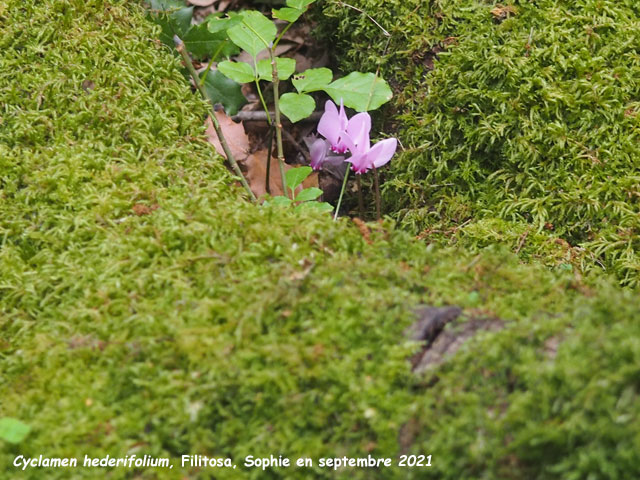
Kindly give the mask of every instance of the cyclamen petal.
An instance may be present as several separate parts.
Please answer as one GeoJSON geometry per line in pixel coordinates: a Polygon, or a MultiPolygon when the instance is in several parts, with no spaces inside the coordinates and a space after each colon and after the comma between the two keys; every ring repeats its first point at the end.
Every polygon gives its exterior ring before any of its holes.
{"type": "Polygon", "coordinates": [[[390,138],[381,141],[374,145],[368,153],[368,155],[373,161],[373,167],[378,168],[383,166],[390,161],[395,152],[397,148],[397,143],[398,143],[396,138],[390,138]]]}
{"type": "MultiPolygon", "coordinates": [[[[371,127],[371,118],[369,114],[365,112],[354,115],[349,121],[344,136],[345,137],[349,137],[349,141],[357,151],[362,152],[369,150],[370,146],[370,142],[369,138],[371,127]]],[[[350,147],[351,154],[355,153],[350,147]]]]}
{"type": "Polygon", "coordinates": [[[329,144],[326,140],[322,139],[318,139],[313,142],[310,148],[310,161],[311,167],[315,170],[319,170],[326,159],[329,148],[329,144]]]}
{"type": "Polygon", "coordinates": [[[348,123],[348,119],[345,112],[343,103],[341,102],[339,111],[335,104],[329,99],[325,104],[325,112],[321,118],[317,128],[318,132],[322,135],[330,142],[332,150],[337,153],[344,153],[347,149],[341,141],[341,138],[347,127],[348,123]]]}

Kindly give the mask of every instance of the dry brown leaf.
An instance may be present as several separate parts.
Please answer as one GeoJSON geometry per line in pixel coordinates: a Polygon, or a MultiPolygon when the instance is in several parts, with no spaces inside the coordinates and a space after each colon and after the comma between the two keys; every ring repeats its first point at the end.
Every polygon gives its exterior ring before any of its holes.
{"type": "MultiPolygon", "coordinates": [[[[216,115],[231,151],[243,171],[253,193],[259,198],[267,193],[265,181],[268,155],[267,149],[263,148],[252,152],[250,142],[242,123],[236,123],[222,111],[217,111],[216,115]]],[[[282,195],[283,191],[279,167],[277,158],[271,156],[271,162],[269,176],[270,191],[272,196],[282,195]]],[[[213,144],[217,152],[221,155],[225,155],[210,118],[206,120],[206,132],[209,142],[213,144]]],[[[302,188],[318,187],[318,176],[315,171],[302,184],[302,188]]],[[[285,171],[295,168],[285,164],[285,171]]]]}

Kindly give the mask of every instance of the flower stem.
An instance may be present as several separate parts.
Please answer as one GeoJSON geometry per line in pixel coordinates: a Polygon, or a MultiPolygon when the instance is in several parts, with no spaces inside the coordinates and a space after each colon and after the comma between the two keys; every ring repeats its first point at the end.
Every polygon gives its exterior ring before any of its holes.
{"type": "Polygon", "coordinates": [[[268,133],[269,139],[268,137],[267,160],[265,182],[266,192],[271,195],[270,182],[270,174],[272,155],[273,133],[273,126],[270,126],[268,133]]]}
{"type": "Polygon", "coordinates": [[[260,87],[259,80],[256,78],[255,82],[257,91],[262,105],[265,112],[267,116],[267,121],[268,125],[272,126],[272,121],[271,116],[260,87]]]}
{"type": "Polygon", "coordinates": [[[360,176],[356,176],[358,195],[358,207],[360,216],[364,221],[364,201],[363,197],[361,181],[361,177],[360,176]]]}
{"type": "MultiPolygon", "coordinates": [[[[279,82],[276,58],[275,56],[274,49],[270,49],[269,52],[271,60],[274,91],[274,111],[276,131],[277,154],[278,156],[283,192],[284,196],[288,196],[285,173],[284,162],[284,158],[282,136],[282,127],[279,104],[279,82]]],[[[291,197],[293,199],[294,192],[292,190],[291,197]]]]}
{"type": "Polygon", "coordinates": [[[381,199],[379,185],[379,181],[378,172],[374,165],[373,169],[374,173],[375,198],[376,213],[377,219],[378,220],[382,219],[381,218],[381,199]]]}
{"type": "Polygon", "coordinates": [[[242,184],[252,201],[256,201],[256,197],[251,190],[234,157],[229,147],[220,125],[216,116],[214,104],[209,97],[203,85],[201,85],[197,73],[181,39],[177,35],[173,35],[176,48],[181,55],[186,66],[195,84],[203,98],[209,101],[211,108],[211,118],[222,147],[234,171],[239,178],[242,184]]]}
{"type": "Polygon", "coordinates": [[[346,187],[349,174],[350,170],[351,169],[347,168],[344,178],[340,194],[336,208],[334,216],[334,221],[337,219],[341,204],[342,200],[346,187]]]}

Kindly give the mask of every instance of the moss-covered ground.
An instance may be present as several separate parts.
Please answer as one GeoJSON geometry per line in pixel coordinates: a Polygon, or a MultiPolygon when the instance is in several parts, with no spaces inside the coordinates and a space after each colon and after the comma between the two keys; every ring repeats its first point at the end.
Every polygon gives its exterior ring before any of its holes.
{"type": "Polygon", "coordinates": [[[383,74],[395,84],[397,96],[390,113],[405,149],[390,171],[384,188],[387,210],[406,227],[434,239],[455,227],[455,240],[469,247],[483,246],[490,236],[529,258],[548,259],[550,249],[561,263],[567,259],[566,245],[571,245],[570,259],[579,269],[612,272],[625,285],[636,285],[640,277],[640,192],[640,150],[638,144],[640,85],[640,4],[633,0],[526,1],[442,0],[434,1],[412,0],[358,0],[350,3],[368,14],[391,33],[390,42],[369,18],[336,2],[327,0],[324,11],[330,18],[329,29],[345,69],[382,67],[383,74]],[[559,243],[565,247],[549,249],[559,243]]]}
{"type": "Polygon", "coordinates": [[[370,244],[350,221],[249,204],[203,136],[204,106],[181,76],[177,59],[155,40],[157,34],[136,2],[98,0],[9,0],[0,6],[0,417],[18,418],[33,428],[20,444],[0,443],[0,477],[13,479],[396,478],[474,479],[479,478],[634,478],[639,474],[640,304],[634,295],[603,281],[584,281],[574,271],[523,265],[513,254],[489,247],[475,255],[460,250],[428,248],[391,224],[371,225],[370,244]],[[407,356],[416,349],[402,336],[418,304],[462,306],[466,316],[501,317],[508,327],[497,333],[478,336],[437,372],[437,379],[412,376],[407,356]],[[433,456],[431,469],[343,469],[336,473],[321,469],[243,469],[245,455],[302,457],[351,456],[395,457],[402,451],[433,456]],[[15,469],[14,457],[97,457],[107,455],[118,457],[135,454],[172,458],[174,469],[15,469]],[[181,468],[179,458],[185,453],[232,458],[238,469],[181,468]]]}

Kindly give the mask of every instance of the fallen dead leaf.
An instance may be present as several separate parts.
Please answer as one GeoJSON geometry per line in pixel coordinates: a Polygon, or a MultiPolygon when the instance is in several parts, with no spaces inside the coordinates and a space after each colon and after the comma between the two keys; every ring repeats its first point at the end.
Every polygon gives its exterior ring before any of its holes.
{"type": "MultiPolygon", "coordinates": [[[[269,156],[266,148],[262,148],[252,152],[251,144],[242,123],[236,123],[222,111],[217,111],[216,116],[232,153],[243,171],[253,193],[259,198],[267,194],[266,181],[267,160],[269,156]]],[[[277,158],[270,156],[270,164],[269,180],[270,192],[272,196],[283,195],[283,191],[279,167],[277,158]]],[[[206,119],[206,134],[209,141],[220,155],[225,155],[210,118],[206,119]]],[[[302,188],[318,187],[318,175],[314,171],[303,183],[302,188]]],[[[285,171],[296,167],[285,165],[285,171]]]]}

